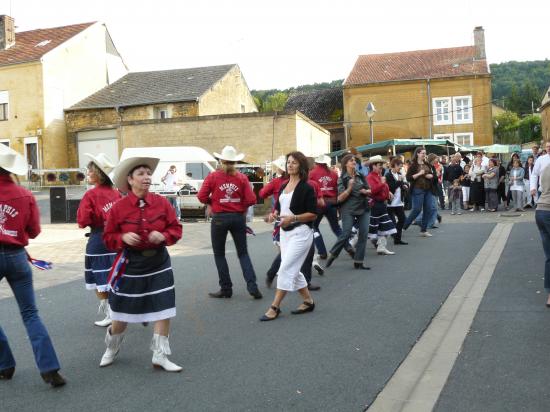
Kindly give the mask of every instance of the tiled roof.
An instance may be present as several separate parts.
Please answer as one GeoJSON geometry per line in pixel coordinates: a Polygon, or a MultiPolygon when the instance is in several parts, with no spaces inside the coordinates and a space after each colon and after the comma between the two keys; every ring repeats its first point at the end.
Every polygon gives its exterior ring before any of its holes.
{"type": "Polygon", "coordinates": [[[183,69],[130,73],[74,105],[69,110],[102,108],[123,107],[185,101],[193,101],[201,96],[230,70],[236,65],[228,65],[183,69]]]}
{"type": "Polygon", "coordinates": [[[309,93],[296,95],[289,98],[285,106],[285,110],[295,110],[299,111],[315,122],[320,123],[339,121],[343,120],[343,89],[339,87],[309,93]]]}
{"type": "Polygon", "coordinates": [[[424,50],[359,56],[351,72],[343,85],[356,85],[394,81],[441,78],[487,74],[489,73],[486,59],[474,60],[475,46],[424,50]]]}
{"type": "Polygon", "coordinates": [[[0,50],[0,66],[5,66],[39,60],[45,54],[63,43],[90,26],[94,24],[93,22],[66,26],[21,32],[15,33],[15,44],[11,47],[5,50],[0,50]]]}

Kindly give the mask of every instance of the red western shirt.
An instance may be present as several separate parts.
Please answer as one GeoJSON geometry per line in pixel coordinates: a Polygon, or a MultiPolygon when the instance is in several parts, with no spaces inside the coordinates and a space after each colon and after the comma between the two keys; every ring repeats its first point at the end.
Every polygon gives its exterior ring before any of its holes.
{"type": "Polygon", "coordinates": [[[117,190],[105,185],[98,185],[95,187],[87,191],[80,202],[77,214],[77,222],[80,228],[83,228],[89,226],[92,228],[104,228],[107,218],[107,214],[115,203],[122,197],[117,190]]]}
{"type": "Polygon", "coordinates": [[[248,178],[243,174],[238,172],[234,175],[230,175],[220,170],[209,174],[204,181],[197,195],[200,202],[206,204],[210,204],[213,213],[221,213],[226,212],[243,213],[247,210],[249,206],[256,204],[256,197],[251,188],[248,178]]]}
{"type": "Polygon", "coordinates": [[[371,193],[370,197],[377,201],[384,201],[389,199],[389,188],[387,184],[381,180],[381,176],[378,173],[372,172],[367,175],[367,180],[371,193]]]}
{"type": "Polygon", "coordinates": [[[337,173],[333,171],[324,165],[316,164],[314,168],[310,171],[309,175],[309,179],[314,180],[318,184],[323,197],[336,198],[338,194],[338,189],[337,185],[338,177],[337,173]]]}
{"type": "Polygon", "coordinates": [[[31,192],[19,186],[11,179],[10,175],[0,174],[0,244],[23,247],[28,245],[28,238],[36,238],[40,232],[40,221],[39,210],[34,197],[31,192]]]}
{"type": "Polygon", "coordinates": [[[259,191],[259,196],[264,199],[270,196],[273,196],[273,200],[276,202],[278,199],[280,193],[280,189],[283,184],[289,179],[287,178],[279,177],[275,177],[268,183],[259,191]]]}
{"type": "Polygon", "coordinates": [[[147,241],[149,234],[153,231],[157,231],[163,234],[166,239],[164,245],[169,246],[174,244],[182,237],[182,227],[177,218],[173,206],[163,197],[149,192],[144,199],[139,199],[133,192],[129,192],[127,196],[115,203],[107,217],[106,225],[104,230],[103,239],[108,249],[118,251],[125,247],[138,250],[155,249],[160,246],[147,241]],[[142,242],[136,246],[128,246],[122,240],[122,235],[131,232],[138,234],[142,242]]]}

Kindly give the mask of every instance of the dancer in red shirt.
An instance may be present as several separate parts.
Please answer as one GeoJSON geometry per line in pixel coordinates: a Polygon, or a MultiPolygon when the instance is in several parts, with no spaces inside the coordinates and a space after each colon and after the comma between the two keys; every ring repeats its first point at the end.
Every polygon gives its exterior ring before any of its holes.
{"type": "Polygon", "coordinates": [[[102,238],[107,215],[114,203],[120,199],[121,195],[113,186],[109,173],[113,171],[114,165],[103,152],[96,156],[89,154],[85,154],[92,159],[87,165],[88,173],[88,183],[95,186],[86,192],[80,203],[77,215],[77,222],[80,228],[90,227],[91,229],[86,247],[85,262],[85,277],[86,289],[95,290],[100,303],[98,312],[104,315],[104,319],[93,323],[97,326],[106,327],[110,325],[111,321],[108,303],[108,295],[109,287],[107,283],[107,277],[114,260],[116,253],[107,249],[102,238]]]}
{"type": "MultiPolygon", "coordinates": [[[[36,238],[40,232],[39,213],[35,198],[29,191],[17,185],[12,179],[11,174],[18,175],[25,175],[29,169],[25,158],[15,151],[0,143],[0,281],[5,277],[11,288],[18,304],[34,354],[35,360],[44,381],[55,387],[64,385],[65,381],[59,373],[60,366],[50,337],[38,314],[35,302],[35,296],[32,284],[32,272],[25,249],[29,238],[36,238]]],[[[16,363],[6,336],[0,326],[0,379],[11,379],[15,371],[16,363]]]]}
{"type": "Polygon", "coordinates": [[[246,214],[248,207],[256,204],[256,197],[250,186],[249,180],[246,176],[235,169],[235,163],[243,159],[245,154],[238,154],[235,148],[231,146],[225,146],[220,154],[214,152],[214,156],[220,160],[223,169],[209,174],[204,181],[197,196],[200,202],[207,205],[207,214],[212,215],[211,228],[211,238],[216,266],[218,271],[220,290],[208,294],[213,298],[232,298],[232,283],[225,254],[225,244],[228,232],[232,235],[249,294],[256,299],[261,299],[262,295],[258,288],[256,281],[256,275],[247,249],[246,228],[246,214]]]}
{"type": "Polygon", "coordinates": [[[161,368],[170,372],[179,372],[183,369],[169,360],[166,356],[171,354],[169,343],[170,318],[176,315],[174,280],[171,262],[166,246],[174,245],[181,237],[182,229],[173,207],[164,197],[149,192],[152,175],[159,162],[158,158],[137,157],[124,160],[114,170],[114,182],[119,190],[129,194],[115,204],[108,215],[103,237],[107,248],[119,252],[108,280],[110,287],[109,302],[111,310],[112,324],[106,334],[105,340],[107,348],[100,362],[101,367],[112,364],[119,350],[128,323],[155,322],[151,349],[153,353],[152,363],[155,368],[161,368]]]}

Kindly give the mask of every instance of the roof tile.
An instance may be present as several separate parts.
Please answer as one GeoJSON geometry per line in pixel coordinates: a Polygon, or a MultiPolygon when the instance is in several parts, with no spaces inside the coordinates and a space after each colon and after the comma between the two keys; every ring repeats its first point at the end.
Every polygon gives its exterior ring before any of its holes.
{"type": "Polygon", "coordinates": [[[285,110],[295,110],[299,111],[305,115],[310,119],[318,123],[324,123],[343,120],[343,91],[341,87],[337,87],[293,96],[289,98],[285,106],[285,110]]]}
{"type": "Polygon", "coordinates": [[[40,29],[22,32],[17,32],[15,36],[15,44],[7,50],[0,50],[0,66],[5,66],[29,62],[38,60],[45,54],[63,43],[90,26],[95,22],[87,23],[44,29],[40,29]]]}
{"type": "Polygon", "coordinates": [[[365,55],[359,56],[351,72],[343,85],[359,85],[363,84],[396,81],[453,77],[488,74],[489,73],[486,59],[474,60],[475,46],[460,47],[412,51],[393,53],[365,55]]]}

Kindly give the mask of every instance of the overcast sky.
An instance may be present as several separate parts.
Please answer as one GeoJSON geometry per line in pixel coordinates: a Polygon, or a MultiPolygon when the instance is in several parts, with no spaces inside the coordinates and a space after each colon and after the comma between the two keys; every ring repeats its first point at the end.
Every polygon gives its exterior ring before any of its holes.
{"type": "Polygon", "coordinates": [[[0,14],[11,14],[19,31],[97,21],[105,22],[117,48],[131,71],[158,70],[238,63],[251,89],[281,88],[346,78],[358,55],[435,48],[473,45],[473,28],[480,25],[485,28],[486,50],[489,63],[498,63],[513,60],[542,60],[550,58],[548,19],[550,12],[550,0],[525,0],[507,3],[485,0],[442,1],[438,0],[390,0],[379,2],[363,0],[280,0],[276,1],[246,0],[237,1],[209,0],[194,1],[176,0],[149,1],[131,0],[0,0],[0,14]]]}

